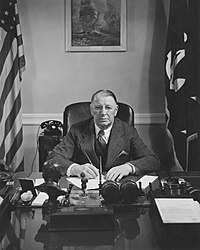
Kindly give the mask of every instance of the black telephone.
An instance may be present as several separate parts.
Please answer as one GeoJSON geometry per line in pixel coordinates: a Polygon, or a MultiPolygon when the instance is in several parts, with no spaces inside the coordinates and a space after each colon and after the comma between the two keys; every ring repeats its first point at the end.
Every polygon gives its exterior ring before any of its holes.
{"type": "Polygon", "coordinates": [[[63,127],[61,122],[56,120],[47,120],[49,121],[45,121],[41,123],[40,127],[43,129],[44,129],[44,135],[55,136],[53,135],[60,136],[62,134],[62,130],[61,132],[62,127],[63,127]]]}

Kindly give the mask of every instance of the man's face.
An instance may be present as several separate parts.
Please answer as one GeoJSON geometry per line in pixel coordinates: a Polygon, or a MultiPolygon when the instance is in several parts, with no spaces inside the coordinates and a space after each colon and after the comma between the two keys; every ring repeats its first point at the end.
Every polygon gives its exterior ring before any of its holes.
{"type": "Polygon", "coordinates": [[[114,118],[116,115],[118,110],[118,106],[112,96],[107,96],[103,93],[100,93],[96,95],[93,101],[90,106],[92,116],[94,117],[94,120],[97,126],[101,129],[106,129],[114,122],[114,118]]]}

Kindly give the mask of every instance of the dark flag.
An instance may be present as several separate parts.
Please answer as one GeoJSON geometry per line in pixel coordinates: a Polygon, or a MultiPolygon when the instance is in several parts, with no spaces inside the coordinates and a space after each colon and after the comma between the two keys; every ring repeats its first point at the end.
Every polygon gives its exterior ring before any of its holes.
{"type": "MultiPolygon", "coordinates": [[[[21,209],[15,209],[15,211],[14,212],[8,211],[9,214],[10,212],[10,217],[8,222],[6,217],[6,222],[5,219],[4,217],[4,222],[5,222],[8,224],[4,227],[6,227],[3,237],[0,243],[0,249],[4,249],[7,250],[12,249],[26,250],[24,249],[24,245],[26,230],[26,225],[27,221],[32,219],[34,215],[33,212],[34,211],[24,211],[23,213],[21,209]]],[[[10,209],[12,208],[7,208],[10,209]]]]}
{"type": "Polygon", "coordinates": [[[169,18],[167,39],[166,48],[166,78],[165,83],[166,105],[166,126],[167,132],[171,141],[177,170],[185,170],[185,171],[198,169],[199,159],[199,140],[198,136],[200,115],[199,94],[199,85],[200,85],[198,69],[199,62],[199,51],[200,41],[198,35],[199,26],[198,19],[199,13],[198,0],[188,1],[190,0],[171,0],[169,18]]]}
{"type": "Polygon", "coordinates": [[[23,143],[22,120],[22,110],[21,101],[20,84],[22,73],[25,67],[25,61],[23,47],[21,30],[20,27],[18,9],[16,0],[0,0],[0,161],[5,162],[7,166],[12,168],[15,172],[24,170],[23,162],[24,160],[24,155],[22,141],[23,143]]]}

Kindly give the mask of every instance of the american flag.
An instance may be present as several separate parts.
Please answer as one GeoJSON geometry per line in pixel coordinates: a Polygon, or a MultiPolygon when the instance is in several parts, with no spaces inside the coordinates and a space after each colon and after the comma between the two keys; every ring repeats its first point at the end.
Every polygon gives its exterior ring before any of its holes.
{"type": "Polygon", "coordinates": [[[200,140],[199,136],[200,124],[200,75],[199,71],[200,63],[200,29],[199,31],[200,17],[199,11],[200,5],[199,0],[170,0],[170,7],[168,29],[166,48],[166,62],[165,66],[166,70],[165,91],[166,97],[166,115],[167,117],[166,126],[169,137],[171,139],[175,162],[176,162],[176,170],[183,170],[187,171],[194,170],[199,170],[200,152],[200,140]]]}
{"type": "Polygon", "coordinates": [[[6,224],[3,229],[0,241],[0,250],[7,250],[12,249],[25,250],[24,247],[25,238],[26,234],[26,227],[27,221],[31,220],[34,216],[34,212],[30,210],[31,211],[24,211],[24,212],[20,209],[14,209],[16,210],[11,212],[12,208],[8,206],[6,210],[5,209],[4,219],[2,219],[2,222],[6,222],[6,224]]]}
{"type": "Polygon", "coordinates": [[[22,38],[17,5],[17,0],[0,0],[0,71],[0,160],[5,162],[7,166],[11,167],[15,172],[24,170],[23,131],[22,128],[22,110],[21,99],[20,84],[22,73],[25,68],[25,61],[22,38]]]}

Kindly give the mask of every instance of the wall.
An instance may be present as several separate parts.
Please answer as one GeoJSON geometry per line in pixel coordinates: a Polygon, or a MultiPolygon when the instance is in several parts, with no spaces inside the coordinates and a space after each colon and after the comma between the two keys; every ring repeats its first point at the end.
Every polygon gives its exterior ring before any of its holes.
{"type": "MultiPolygon", "coordinates": [[[[81,52],[71,53],[65,51],[65,0],[19,0],[19,8],[27,63],[26,70],[23,75],[22,88],[23,117],[24,131],[25,160],[26,170],[30,171],[37,147],[37,134],[41,132],[39,125],[42,121],[49,119],[57,119],[62,120],[62,113],[65,106],[73,102],[90,100],[91,94],[98,89],[105,88],[111,89],[116,93],[118,100],[129,104],[134,108],[136,115],[136,126],[141,136],[147,144],[153,148],[159,155],[162,161],[166,164],[165,160],[169,158],[170,150],[166,141],[166,137],[164,125],[164,58],[167,22],[167,16],[169,5],[169,0],[127,0],[127,52],[81,52]],[[160,147],[165,149],[160,153],[160,147]],[[165,139],[160,141],[160,136],[165,139]]],[[[33,169],[38,171],[38,154],[34,163],[33,169]]]]}

